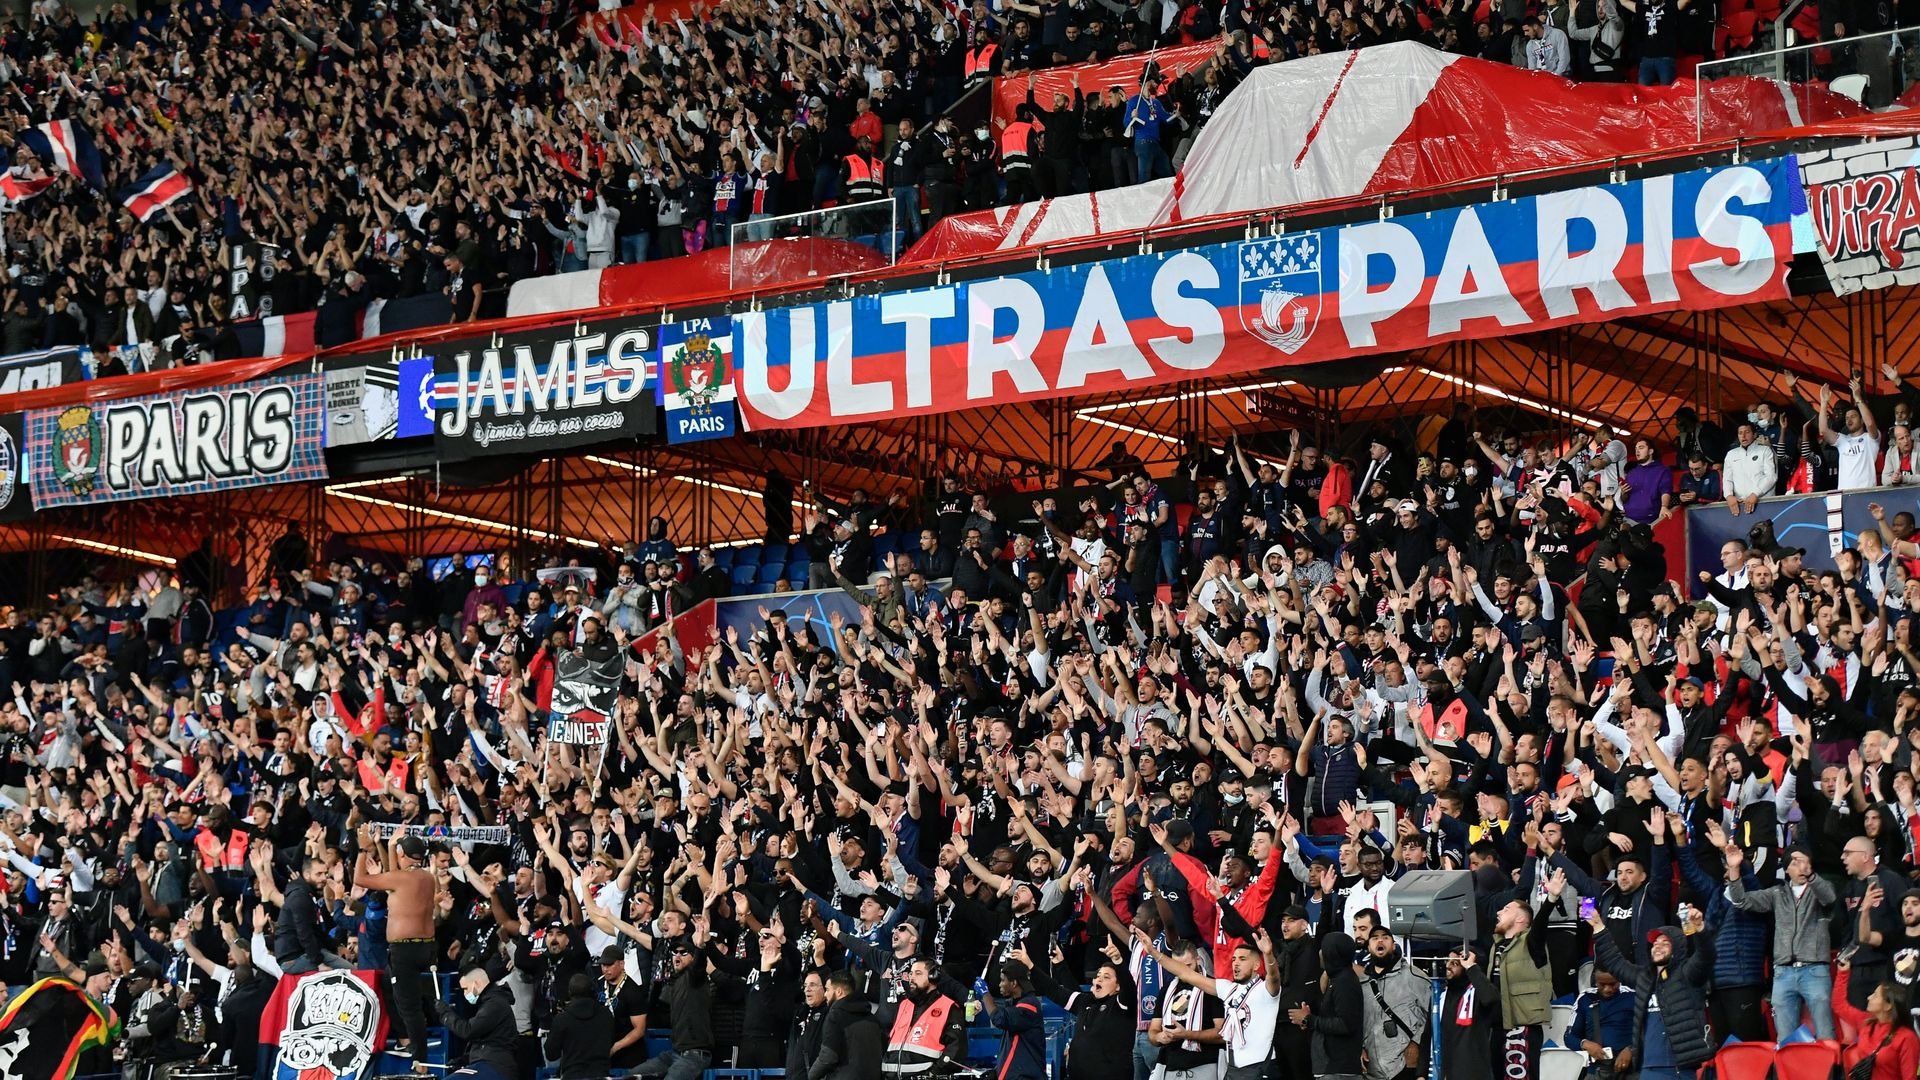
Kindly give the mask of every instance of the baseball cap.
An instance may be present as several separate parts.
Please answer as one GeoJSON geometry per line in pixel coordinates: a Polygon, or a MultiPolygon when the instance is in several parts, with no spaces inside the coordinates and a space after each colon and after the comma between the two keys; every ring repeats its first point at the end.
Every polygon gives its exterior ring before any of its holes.
{"type": "Polygon", "coordinates": [[[605,966],[624,961],[625,956],[621,949],[616,945],[608,945],[598,956],[598,965],[605,966]]]}
{"type": "Polygon", "coordinates": [[[1308,921],[1308,914],[1306,908],[1301,905],[1293,905],[1286,908],[1282,917],[1286,920],[1291,920],[1308,921]]]}
{"type": "Polygon", "coordinates": [[[1191,822],[1184,819],[1176,819],[1168,823],[1166,827],[1166,835],[1168,843],[1175,846],[1193,837],[1195,832],[1194,827],[1191,822]]]}
{"type": "Polygon", "coordinates": [[[397,847],[400,853],[411,859],[420,860],[425,858],[427,850],[426,844],[423,838],[417,835],[406,835],[399,840],[397,847]]]}

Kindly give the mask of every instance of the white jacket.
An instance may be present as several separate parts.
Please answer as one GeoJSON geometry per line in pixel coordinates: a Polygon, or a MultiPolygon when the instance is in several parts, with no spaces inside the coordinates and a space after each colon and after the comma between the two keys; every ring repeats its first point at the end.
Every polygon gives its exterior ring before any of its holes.
{"type": "Polygon", "coordinates": [[[1736,444],[1728,453],[1723,466],[1723,493],[1729,498],[1765,497],[1773,494],[1778,480],[1778,474],[1771,447],[1766,441],[1756,439],[1750,446],[1742,447],[1736,444]]]}

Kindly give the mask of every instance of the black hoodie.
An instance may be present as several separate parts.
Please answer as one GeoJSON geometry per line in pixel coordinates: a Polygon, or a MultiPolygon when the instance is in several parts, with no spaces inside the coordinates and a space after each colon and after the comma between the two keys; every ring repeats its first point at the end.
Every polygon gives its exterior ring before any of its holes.
{"type": "Polygon", "coordinates": [[[1313,1034],[1313,1066],[1316,1075],[1364,1073],[1362,1054],[1364,1043],[1364,1004],[1358,977],[1354,970],[1355,940],[1346,933],[1336,931],[1326,935],[1320,942],[1320,958],[1327,985],[1308,1020],[1313,1034]]]}
{"type": "Polygon", "coordinates": [[[502,983],[491,983],[482,991],[469,1016],[462,1016],[434,999],[431,1004],[450,1033],[466,1041],[468,1064],[490,1064],[507,1075],[514,1075],[519,1067],[515,1053],[519,1029],[513,1017],[512,994],[502,983]]]}
{"type": "Polygon", "coordinates": [[[611,1046],[614,1040],[613,1017],[607,1008],[590,996],[572,998],[554,1018],[552,1028],[545,1041],[546,1055],[558,1062],[560,1080],[582,1080],[606,1076],[610,1069],[611,1046]]]}

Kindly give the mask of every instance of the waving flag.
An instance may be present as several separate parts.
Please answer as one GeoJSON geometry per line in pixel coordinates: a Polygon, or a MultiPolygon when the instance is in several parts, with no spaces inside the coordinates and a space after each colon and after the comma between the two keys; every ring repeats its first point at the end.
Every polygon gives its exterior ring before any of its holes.
{"type": "Polygon", "coordinates": [[[103,189],[105,184],[100,157],[89,133],[80,125],[70,120],[62,120],[39,125],[20,133],[19,142],[43,161],[50,172],[70,174],[80,179],[96,190],[103,189]]]}
{"type": "Polygon", "coordinates": [[[0,1075],[21,1080],[66,1080],[74,1075],[82,1053],[90,1048],[104,1047],[119,1030],[120,1022],[101,1004],[90,997],[79,986],[63,978],[42,979],[22,992],[0,1016],[0,1075]]]}
{"type": "Polygon", "coordinates": [[[36,177],[16,176],[13,170],[7,170],[4,174],[0,174],[0,194],[16,203],[39,194],[54,184],[55,178],[51,176],[36,177]]]}
{"type": "Polygon", "coordinates": [[[167,206],[189,194],[193,190],[189,179],[164,160],[118,193],[117,198],[136,218],[145,223],[167,206]]]}

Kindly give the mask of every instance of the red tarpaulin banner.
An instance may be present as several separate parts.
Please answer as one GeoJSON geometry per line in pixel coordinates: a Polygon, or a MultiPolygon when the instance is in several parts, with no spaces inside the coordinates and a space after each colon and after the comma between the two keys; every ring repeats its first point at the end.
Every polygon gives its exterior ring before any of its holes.
{"type": "MultiPolygon", "coordinates": [[[[1072,96],[1076,87],[1085,95],[1104,94],[1109,88],[1117,86],[1130,96],[1137,92],[1141,74],[1148,60],[1152,59],[1170,79],[1201,66],[1217,51],[1220,38],[1204,42],[1123,56],[1110,61],[1049,68],[1033,73],[1035,100],[1041,108],[1052,109],[1053,93],[1060,92],[1072,96]]],[[[1013,121],[1017,106],[1028,99],[1028,74],[1022,73],[995,78],[992,93],[992,117],[996,130],[1013,121]]]]}

